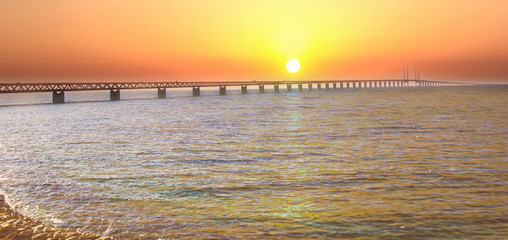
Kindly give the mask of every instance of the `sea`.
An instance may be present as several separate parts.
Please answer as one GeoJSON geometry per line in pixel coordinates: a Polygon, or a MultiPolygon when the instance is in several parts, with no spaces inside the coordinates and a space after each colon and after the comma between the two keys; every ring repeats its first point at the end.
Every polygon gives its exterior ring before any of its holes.
{"type": "Polygon", "coordinates": [[[218,88],[201,88],[201,97],[192,97],[191,89],[168,89],[168,98],[156,99],[157,89],[122,91],[121,101],[109,101],[109,91],[66,92],[66,104],[51,104],[51,93],[0,94],[0,190],[12,207],[29,217],[62,227],[125,239],[508,239],[508,85],[388,88],[298,91],[295,84],[291,92],[274,93],[267,85],[266,93],[260,94],[255,87],[249,87],[249,94],[241,94],[239,88],[228,87],[226,96],[220,96],[218,88]]]}

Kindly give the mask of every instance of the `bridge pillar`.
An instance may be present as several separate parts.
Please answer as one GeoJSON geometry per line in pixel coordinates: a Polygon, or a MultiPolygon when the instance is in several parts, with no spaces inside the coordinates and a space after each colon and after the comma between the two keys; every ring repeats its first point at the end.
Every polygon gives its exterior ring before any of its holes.
{"type": "Polygon", "coordinates": [[[350,87],[350,82],[347,82],[346,87],[348,90],[350,87]]]}
{"type": "Polygon", "coordinates": [[[333,89],[336,90],[337,88],[337,84],[335,83],[333,83],[333,89]]]}
{"type": "Polygon", "coordinates": [[[353,88],[356,89],[357,88],[356,83],[357,82],[353,82],[353,88]]]}
{"type": "Polygon", "coordinates": [[[369,82],[369,88],[372,88],[372,82],[369,82]]]}
{"type": "Polygon", "coordinates": [[[279,93],[279,85],[278,84],[274,84],[274,91],[275,93],[279,93]]]}
{"type": "Polygon", "coordinates": [[[65,98],[64,95],[65,97],[64,91],[53,91],[53,95],[52,99],[53,103],[64,103],[65,98]]]}
{"type": "Polygon", "coordinates": [[[308,86],[308,91],[312,91],[312,83],[309,83],[308,86]]]}
{"type": "Polygon", "coordinates": [[[298,89],[300,92],[303,91],[303,87],[302,84],[298,84],[298,89]]]}
{"type": "Polygon", "coordinates": [[[195,97],[200,96],[200,87],[195,87],[195,85],[192,89],[192,96],[195,97]]]}
{"type": "Polygon", "coordinates": [[[226,95],[226,86],[219,86],[219,94],[222,95],[226,95]]]}
{"type": "Polygon", "coordinates": [[[326,83],[325,86],[325,90],[329,90],[329,83],[326,83]]]}
{"type": "Polygon", "coordinates": [[[291,92],[292,91],[292,87],[291,84],[287,84],[287,92],[291,92]]]}
{"type": "Polygon", "coordinates": [[[344,89],[343,82],[340,82],[340,88],[342,91],[343,87],[344,89]]]}
{"type": "Polygon", "coordinates": [[[247,85],[241,85],[241,94],[247,94],[247,85]]]}
{"type": "Polygon", "coordinates": [[[259,93],[264,93],[264,85],[259,85],[259,93]]]}
{"type": "Polygon", "coordinates": [[[320,91],[321,89],[321,83],[318,83],[317,86],[317,90],[320,91]]]}
{"type": "Polygon", "coordinates": [[[119,101],[120,99],[120,89],[110,89],[110,100],[113,101],[119,101]]]}
{"type": "Polygon", "coordinates": [[[158,98],[165,98],[167,97],[166,88],[158,88],[157,94],[158,98]]]}

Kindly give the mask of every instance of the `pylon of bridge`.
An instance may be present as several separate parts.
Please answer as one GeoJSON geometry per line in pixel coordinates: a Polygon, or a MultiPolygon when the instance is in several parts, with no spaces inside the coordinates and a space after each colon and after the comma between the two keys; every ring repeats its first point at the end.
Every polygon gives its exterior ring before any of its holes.
{"type": "Polygon", "coordinates": [[[110,100],[113,101],[119,101],[120,99],[120,89],[116,88],[112,89],[110,89],[110,100]]]}
{"type": "Polygon", "coordinates": [[[65,96],[64,91],[53,91],[53,95],[52,99],[53,103],[64,103],[65,99],[65,96]]]}

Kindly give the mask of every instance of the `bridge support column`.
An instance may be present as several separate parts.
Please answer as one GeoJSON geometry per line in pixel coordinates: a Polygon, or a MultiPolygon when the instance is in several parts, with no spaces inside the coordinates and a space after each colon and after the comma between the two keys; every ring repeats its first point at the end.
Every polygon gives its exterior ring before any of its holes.
{"type": "Polygon", "coordinates": [[[346,87],[348,90],[350,87],[350,82],[347,82],[346,87]]]}
{"type": "Polygon", "coordinates": [[[259,85],[259,93],[264,93],[264,85],[259,85]]]}
{"type": "Polygon", "coordinates": [[[200,96],[200,87],[193,87],[192,90],[192,96],[195,97],[200,96]]]}
{"type": "Polygon", "coordinates": [[[344,88],[343,83],[342,81],[340,84],[340,89],[342,90],[344,88]]]}
{"type": "Polygon", "coordinates": [[[158,88],[157,94],[158,98],[166,98],[167,96],[166,88],[158,88]]]}
{"type": "Polygon", "coordinates": [[[372,82],[369,82],[369,88],[372,88],[372,82]]]}
{"type": "Polygon", "coordinates": [[[302,84],[298,84],[298,89],[300,92],[303,91],[303,87],[302,84]]]}
{"type": "Polygon", "coordinates": [[[321,83],[318,83],[317,86],[317,90],[320,91],[321,91],[321,83]]]}
{"type": "Polygon", "coordinates": [[[291,92],[292,91],[292,87],[291,84],[287,84],[287,92],[291,92]]]}
{"type": "Polygon", "coordinates": [[[226,95],[226,86],[219,86],[219,94],[222,95],[226,95]]]}
{"type": "Polygon", "coordinates": [[[312,91],[312,83],[309,83],[308,86],[308,91],[312,91]]]}
{"type": "Polygon", "coordinates": [[[113,101],[119,101],[120,99],[120,89],[110,89],[110,100],[113,101]]]}
{"type": "Polygon", "coordinates": [[[333,83],[333,89],[336,90],[337,88],[337,84],[335,83],[333,83]]]}
{"type": "Polygon", "coordinates": [[[329,90],[329,83],[326,83],[325,86],[325,90],[329,90]]]}
{"type": "Polygon", "coordinates": [[[247,85],[241,85],[241,94],[247,94],[247,85]]]}
{"type": "Polygon", "coordinates": [[[279,93],[279,85],[278,84],[274,84],[274,91],[275,93],[279,93]]]}
{"type": "Polygon", "coordinates": [[[65,98],[64,95],[65,97],[64,91],[53,91],[53,94],[52,99],[53,103],[64,103],[65,98]]]}
{"type": "Polygon", "coordinates": [[[356,89],[357,88],[356,83],[357,82],[353,82],[353,88],[356,89]]]}

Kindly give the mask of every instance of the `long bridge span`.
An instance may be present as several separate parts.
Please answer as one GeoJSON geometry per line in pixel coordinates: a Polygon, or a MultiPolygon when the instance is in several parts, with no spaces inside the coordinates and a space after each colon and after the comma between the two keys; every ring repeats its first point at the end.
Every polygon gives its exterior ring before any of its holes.
{"type": "Polygon", "coordinates": [[[292,86],[297,85],[299,91],[303,91],[303,85],[307,85],[307,90],[312,91],[314,84],[317,90],[321,90],[323,85],[326,90],[333,89],[368,88],[419,87],[448,86],[470,85],[474,85],[467,83],[448,82],[424,80],[414,80],[388,79],[384,80],[312,80],[290,81],[244,81],[202,82],[121,82],[99,83],[0,83],[0,94],[6,93],[53,92],[53,103],[63,103],[65,100],[65,91],[79,91],[110,90],[110,101],[120,100],[120,90],[125,89],[157,89],[157,94],[158,98],[166,98],[166,89],[171,88],[192,88],[192,96],[200,96],[200,87],[219,87],[219,95],[226,95],[226,86],[240,86],[242,95],[247,93],[247,86],[257,85],[260,93],[264,93],[264,85],[273,85],[274,92],[279,92],[279,85],[285,85],[288,92],[292,91],[292,86]]]}

